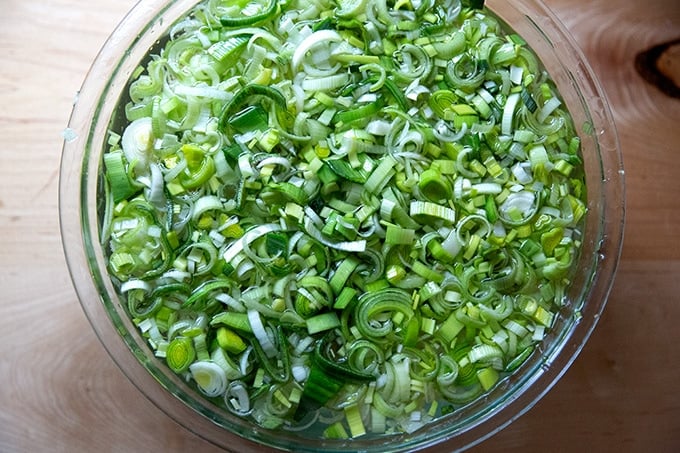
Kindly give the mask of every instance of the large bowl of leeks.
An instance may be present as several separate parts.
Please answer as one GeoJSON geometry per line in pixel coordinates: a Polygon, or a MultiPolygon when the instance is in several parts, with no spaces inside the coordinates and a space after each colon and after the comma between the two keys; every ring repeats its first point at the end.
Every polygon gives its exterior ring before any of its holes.
{"type": "Polygon", "coordinates": [[[562,375],[587,341],[606,303],[620,252],[624,217],[622,164],[612,118],[601,88],[568,33],[541,1],[387,0],[196,0],[140,2],[117,28],[94,63],[75,105],[62,162],[60,211],[65,252],[82,307],[111,357],[142,393],[183,426],[226,450],[244,451],[261,448],[301,451],[408,451],[431,448],[464,449],[494,434],[535,404],[562,375]]]}

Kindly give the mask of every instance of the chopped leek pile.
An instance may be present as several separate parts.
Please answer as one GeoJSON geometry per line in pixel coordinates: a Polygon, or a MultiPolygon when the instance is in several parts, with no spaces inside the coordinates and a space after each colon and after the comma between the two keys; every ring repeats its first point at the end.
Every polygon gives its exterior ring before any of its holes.
{"type": "Polygon", "coordinates": [[[102,234],[110,274],[131,316],[157,356],[216,405],[265,427],[317,432],[330,439],[410,432],[477,399],[518,368],[533,353],[557,318],[581,242],[585,192],[579,139],[552,80],[522,38],[508,30],[477,0],[209,0],[196,5],[131,77],[122,126],[111,129],[104,159],[102,234]]]}

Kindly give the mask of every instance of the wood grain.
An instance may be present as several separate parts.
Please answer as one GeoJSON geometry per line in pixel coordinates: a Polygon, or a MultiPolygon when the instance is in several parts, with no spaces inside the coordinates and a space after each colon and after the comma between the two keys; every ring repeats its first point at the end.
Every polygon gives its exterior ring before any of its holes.
{"type": "MultiPolygon", "coordinates": [[[[143,397],[116,367],[96,338],[77,301],[63,257],[58,226],[58,175],[62,131],[68,122],[72,101],[97,51],[134,0],[49,0],[42,2],[4,0],[0,17],[0,282],[0,314],[3,351],[0,355],[0,446],[1,452],[179,452],[188,451],[217,452],[216,448],[176,424],[143,397]]],[[[680,37],[680,6],[676,0],[649,0],[641,3],[627,0],[545,0],[578,41],[609,96],[624,155],[627,183],[627,227],[621,267],[606,310],[589,343],[563,379],[530,411],[500,433],[476,447],[473,451],[572,451],[586,448],[596,451],[680,451],[680,392],[676,391],[680,372],[680,329],[676,328],[680,313],[680,178],[680,101],[668,97],[638,76],[633,63],[636,54],[654,45],[680,37]]]]}

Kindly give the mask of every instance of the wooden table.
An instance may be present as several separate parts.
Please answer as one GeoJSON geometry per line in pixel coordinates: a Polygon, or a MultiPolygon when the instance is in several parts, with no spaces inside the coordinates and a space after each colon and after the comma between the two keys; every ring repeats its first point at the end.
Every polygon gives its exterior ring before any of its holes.
{"type": "MultiPolygon", "coordinates": [[[[58,225],[58,176],[62,137],[76,93],[97,50],[135,0],[47,0],[39,2],[3,0],[0,17],[0,339],[0,452],[76,452],[217,451],[213,446],[183,429],[146,400],[116,367],[94,335],[76,299],[63,256],[58,225]]],[[[586,348],[561,381],[534,408],[508,428],[478,447],[477,451],[680,451],[680,440],[680,216],[680,99],[672,99],[642,80],[633,67],[634,55],[652,45],[680,37],[680,6],[676,0],[546,0],[583,48],[610,98],[625,160],[628,196],[626,238],[620,269],[604,316],[586,348]]],[[[680,52],[674,52],[676,69],[680,52]]]]}

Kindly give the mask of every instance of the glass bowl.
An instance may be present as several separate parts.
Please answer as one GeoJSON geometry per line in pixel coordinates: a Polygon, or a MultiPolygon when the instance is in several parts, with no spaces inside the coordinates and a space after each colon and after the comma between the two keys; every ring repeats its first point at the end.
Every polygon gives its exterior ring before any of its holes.
{"type": "Polygon", "coordinates": [[[68,140],[64,143],[60,179],[60,216],[62,240],[70,271],[81,305],[98,337],[121,370],[149,400],[184,427],[225,450],[244,452],[272,447],[293,451],[410,451],[422,449],[460,450],[477,444],[505,427],[532,407],[562,376],[584,346],[604,308],[615,274],[623,240],[624,200],[623,168],[614,122],[603,91],[573,39],[554,15],[540,0],[488,0],[486,6],[526,40],[539,57],[558,87],[581,138],[588,195],[584,241],[573,281],[567,295],[569,302],[541,346],[520,369],[473,403],[413,433],[374,440],[360,438],[342,441],[304,439],[291,432],[271,431],[258,427],[215,406],[198,394],[155,357],[128,316],[108,276],[103,251],[100,246],[97,189],[107,138],[107,130],[132,73],[171,25],[198,1],[145,0],[138,3],[115,30],[97,57],[82,87],[70,118],[68,140]]]}

